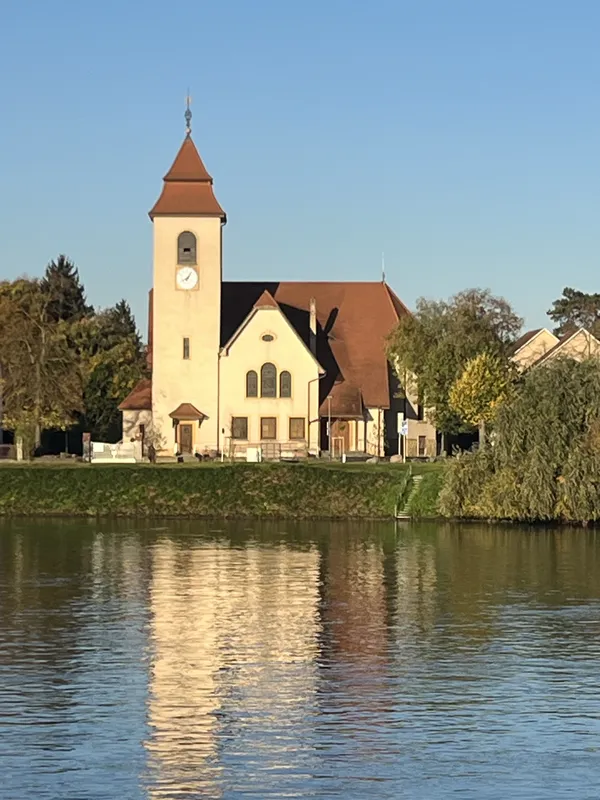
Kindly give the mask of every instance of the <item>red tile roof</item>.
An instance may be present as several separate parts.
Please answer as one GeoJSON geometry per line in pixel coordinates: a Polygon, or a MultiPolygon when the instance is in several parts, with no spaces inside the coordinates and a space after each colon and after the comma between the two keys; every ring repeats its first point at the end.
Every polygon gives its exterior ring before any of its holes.
{"type": "Polygon", "coordinates": [[[134,388],[127,397],[123,400],[119,406],[119,410],[151,410],[152,406],[152,384],[150,379],[142,379],[134,388]]]}
{"type": "Polygon", "coordinates": [[[151,219],[157,216],[166,215],[216,216],[226,221],[226,214],[215,197],[212,185],[213,181],[202,161],[191,136],[187,135],[170,169],[164,178],[164,186],[159,198],[149,213],[151,219]]]}
{"type": "Polygon", "coordinates": [[[265,290],[258,299],[254,305],[254,308],[268,307],[271,308],[278,308],[278,305],[268,290],[265,290]]]}
{"type": "Polygon", "coordinates": [[[195,181],[213,183],[212,177],[208,172],[190,135],[188,135],[184,140],[176,157],[170,169],[164,177],[164,181],[195,181]]]}
{"type": "MultiPolygon", "coordinates": [[[[410,312],[387,285],[381,282],[223,282],[222,287],[222,309],[221,342],[226,344],[266,289],[307,344],[309,340],[310,299],[315,297],[318,324],[317,343],[317,358],[328,374],[320,383],[322,402],[331,393],[333,397],[342,392],[342,382],[360,391],[365,406],[388,408],[390,403],[389,367],[385,351],[385,340],[397,323],[400,316],[410,312]]],[[[356,402],[347,403],[349,395],[344,391],[348,413],[354,413],[356,402]]]]}
{"type": "Polygon", "coordinates": [[[177,420],[196,420],[203,419],[207,416],[203,412],[199,411],[192,403],[181,403],[176,409],[169,414],[170,417],[177,420]]]}
{"type": "Polygon", "coordinates": [[[321,416],[328,416],[330,411],[332,417],[340,417],[363,418],[363,407],[361,390],[357,387],[346,381],[334,384],[328,396],[321,399],[320,412],[321,416]],[[328,397],[331,397],[331,403],[329,403],[328,397]]]}
{"type": "MultiPolygon", "coordinates": [[[[338,415],[359,416],[362,412],[362,406],[388,408],[390,404],[389,366],[385,351],[385,340],[402,316],[410,312],[389,287],[381,282],[222,282],[221,345],[226,345],[254,307],[265,299],[268,305],[277,304],[309,348],[310,346],[310,299],[315,297],[318,325],[316,358],[327,373],[319,382],[321,414],[327,416],[327,396],[332,395],[332,413],[338,415]]],[[[151,344],[153,337],[153,320],[150,314],[148,340],[151,360],[151,344]]]]}

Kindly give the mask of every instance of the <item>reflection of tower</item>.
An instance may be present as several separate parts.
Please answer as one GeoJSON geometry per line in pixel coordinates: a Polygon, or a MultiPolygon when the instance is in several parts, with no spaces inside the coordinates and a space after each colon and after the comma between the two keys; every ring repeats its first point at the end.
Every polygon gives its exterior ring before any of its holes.
{"type": "Polygon", "coordinates": [[[386,650],[386,596],[384,582],[384,556],[380,542],[356,539],[350,539],[345,542],[332,540],[328,561],[327,590],[327,614],[336,620],[334,638],[335,650],[347,658],[357,658],[363,661],[377,660],[386,650]]]}
{"type": "Polygon", "coordinates": [[[367,709],[372,710],[381,702],[386,703],[385,692],[381,692],[381,683],[388,673],[388,651],[389,627],[386,570],[387,559],[394,556],[387,553],[380,537],[368,538],[349,537],[347,529],[337,532],[334,527],[330,537],[324,572],[323,624],[325,629],[323,644],[324,650],[323,657],[329,668],[323,675],[333,696],[340,690],[340,697],[346,705],[348,694],[354,698],[353,707],[345,709],[346,717],[358,716],[367,709]]]}
{"type": "MultiPolygon", "coordinates": [[[[280,744],[297,736],[315,691],[315,663],[317,648],[319,556],[317,550],[294,551],[285,547],[269,548],[258,546],[238,549],[214,542],[199,547],[186,542],[185,548],[165,539],[155,545],[150,593],[151,637],[154,654],[150,671],[149,736],[150,796],[154,798],[171,797],[178,792],[191,796],[220,797],[223,762],[227,761],[228,782],[234,780],[237,758],[229,759],[229,749],[239,754],[267,732],[280,744]]],[[[265,750],[263,768],[267,767],[271,753],[265,750]]]]}
{"type": "MultiPolygon", "coordinates": [[[[437,597],[435,591],[437,582],[436,551],[434,545],[421,537],[404,537],[397,551],[396,630],[400,645],[408,643],[421,637],[424,632],[430,630],[435,622],[437,597]]],[[[409,651],[401,646],[398,649],[399,657],[405,656],[409,651]]]]}

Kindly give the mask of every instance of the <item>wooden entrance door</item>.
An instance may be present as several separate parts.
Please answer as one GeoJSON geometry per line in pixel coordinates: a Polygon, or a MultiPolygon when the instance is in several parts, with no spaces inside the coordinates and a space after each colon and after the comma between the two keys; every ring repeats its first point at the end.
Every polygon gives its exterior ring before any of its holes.
{"type": "Polygon", "coordinates": [[[182,453],[191,454],[193,445],[192,440],[192,424],[180,424],[179,428],[180,440],[180,449],[182,453]]]}
{"type": "Polygon", "coordinates": [[[350,422],[347,420],[334,420],[331,424],[331,451],[335,453],[336,456],[340,455],[340,449],[343,443],[343,452],[345,453],[350,450],[350,422]]]}

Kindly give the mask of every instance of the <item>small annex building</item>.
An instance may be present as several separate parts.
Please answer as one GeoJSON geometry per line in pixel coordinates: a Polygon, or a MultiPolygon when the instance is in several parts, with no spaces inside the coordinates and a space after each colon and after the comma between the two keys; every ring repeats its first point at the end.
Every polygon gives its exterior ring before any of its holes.
{"type": "Polygon", "coordinates": [[[402,396],[386,355],[385,339],[408,309],[385,282],[223,281],[222,244],[226,215],[216,198],[211,177],[198,153],[189,129],[174,162],[164,178],[162,192],[149,214],[153,224],[153,286],[150,292],[148,342],[151,379],[141,381],[121,404],[124,439],[153,437],[163,455],[218,453],[244,458],[248,448],[260,447],[268,456],[317,454],[330,448],[336,453],[360,451],[373,455],[396,454],[405,446],[408,455],[425,457],[436,455],[436,433],[414,401],[402,396]],[[408,422],[408,436],[400,437],[401,414],[408,422]]]}

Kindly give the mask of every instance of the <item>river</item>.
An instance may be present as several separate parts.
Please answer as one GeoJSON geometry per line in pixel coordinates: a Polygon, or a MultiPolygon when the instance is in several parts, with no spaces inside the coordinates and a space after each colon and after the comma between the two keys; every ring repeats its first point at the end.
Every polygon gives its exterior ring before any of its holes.
{"type": "Polygon", "coordinates": [[[0,522],[0,798],[8,800],[151,800],[203,798],[399,798],[420,799],[598,798],[600,769],[600,532],[476,526],[364,524],[42,521],[20,520],[0,522]]]}

